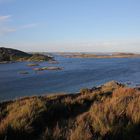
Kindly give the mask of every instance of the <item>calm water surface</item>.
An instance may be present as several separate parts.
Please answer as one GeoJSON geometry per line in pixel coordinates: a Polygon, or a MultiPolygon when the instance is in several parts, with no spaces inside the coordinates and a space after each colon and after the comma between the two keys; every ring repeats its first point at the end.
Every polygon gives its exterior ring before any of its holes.
{"type": "Polygon", "coordinates": [[[127,83],[131,84],[131,86],[139,86],[140,82],[140,58],[134,58],[106,59],[102,59],[86,58],[88,59],[80,58],[66,58],[58,56],[56,56],[56,60],[58,60],[60,64],[49,64],[46,62],[41,63],[39,67],[46,66],[59,66],[65,68],[61,71],[42,71],[38,72],[32,71],[33,67],[29,67],[27,66],[28,62],[17,63],[9,64],[0,64],[0,100],[5,100],[12,99],[23,96],[40,95],[51,93],[65,92],[69,93],[73,92],[77,92],[82,88],[87,87],[91,88],[91,87],[99,85],[111,80],[116,80],[120,82],[127,83]],[[26,75],[23,75],[19,74],[19,71],[27,71],[30,73],[26,75]]]}

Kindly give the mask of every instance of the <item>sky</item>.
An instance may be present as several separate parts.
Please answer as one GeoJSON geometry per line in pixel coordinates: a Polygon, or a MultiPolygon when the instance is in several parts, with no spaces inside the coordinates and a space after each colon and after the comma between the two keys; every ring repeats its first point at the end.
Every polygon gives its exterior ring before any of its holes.
{"type": "Polygon", "coordinates": [[[140,0],[0,0],[0,46],[8,47],[18,49],[25,51],[32,51],[65,52],[126,52],[140,52],[140,0]]]}

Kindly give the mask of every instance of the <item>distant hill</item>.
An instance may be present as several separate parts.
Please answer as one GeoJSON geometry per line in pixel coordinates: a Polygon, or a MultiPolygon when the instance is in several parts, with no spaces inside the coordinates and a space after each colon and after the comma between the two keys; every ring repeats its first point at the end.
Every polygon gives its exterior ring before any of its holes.
{"type": "Polygon", "coordinates": [[[46,61],[51,60],[54,58],[52,57],[41,54],[31,54],[18,50],[10,48],[0,47],[0,62],[11,61],[46,61]]]}
{"type": "Polygon", "coordinates": [[[107,54],[102,53],[98,54],[94,53],[59,53],[59,55],[70,58],[140,58],[140,54],[130,53],[119,53],[115,52],[117,53],[105,53],[107,54]]]}

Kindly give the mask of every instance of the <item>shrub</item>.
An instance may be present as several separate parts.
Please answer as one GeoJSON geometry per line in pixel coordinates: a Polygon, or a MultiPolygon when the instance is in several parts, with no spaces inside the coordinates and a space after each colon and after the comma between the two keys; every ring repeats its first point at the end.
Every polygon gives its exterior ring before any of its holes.
{"type": "Polygon", "coordinates": [[[80,93],[83,94],[89,94],[90,93],[90,89],[86,88],[84,88],[80,90],[80,93]]]}
{"type": "Polygon", "coordinates": [[[6,133],[8,135],[7,133],[12,133],[9,131],[15,131],[15,134],[17,131],[17,136],[18,134],[21,138],[22,135],[26,135],[26,132],[28,136],[28,134],[33,131],[32,125],[34,121],[35,120],[39,117],[40,113],[46,110],[46,107],[43,101],[36,97],[37,98],[33,98],[26,100],[18,100],[11,104],[7,106],[7,112],[8,112],[6,117],[4,118],[0,124],[0,138],[3,137],[5,137],[6,133]],[[21,132],[20,136],[18,133],[19,130],[21,132]]]}

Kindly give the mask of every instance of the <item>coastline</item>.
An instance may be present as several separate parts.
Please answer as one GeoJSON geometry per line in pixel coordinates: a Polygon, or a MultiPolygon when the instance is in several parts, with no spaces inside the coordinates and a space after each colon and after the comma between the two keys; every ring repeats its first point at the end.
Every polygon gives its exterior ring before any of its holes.
{"type": "MultiPolygon", "coordinates": [[[[95,92],[93,91],[99,90],[107,84],[107,86],[113,86],[114,84],[115,87],[112,88],[115,88],[117,86],[116,85],[124,87],[128,87],[130,86],[128,86],[125,84],[120,83],[116,81],[109,81],[109,82],[96,86],[95,86],[91,88],[81,88],[79,92],[68,93],[64,92],[56,93],[57,92],[53,93],[49,93],[51,94],[47,93],[47,96],[45,93],[41,95],[38,95],[24,96],[13,99],[8,99],[1,101],[0,100],[0,104],[2,104],[8,102],[14,102],[18,100],[22,100],[27,98],[38,97],[44,97],[44,98],[52,96],[59,96],[57,97],[62,96],[64,96],[69,97],[67,96],[77,95],[75,96],[81,95],[79,94],[83,91],[81,90],[89,90],[91,92],[95,92]]],[[[132,88],[137,89],[137,87],[131,87],[132,88]]]]}
{"type": "Polygon", "coordinates": [[[94,53],[58,53],[59,55],[67,58],[100,58],[98,59],[111,58],[109,59],[114,58],[140,58],[140,54],[130,53],[109,53],[105,54],[99,53],[98,54],[94,53]]]}

